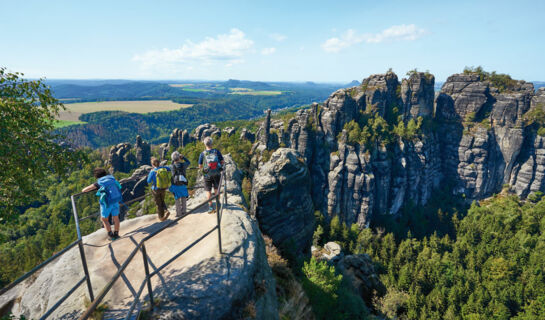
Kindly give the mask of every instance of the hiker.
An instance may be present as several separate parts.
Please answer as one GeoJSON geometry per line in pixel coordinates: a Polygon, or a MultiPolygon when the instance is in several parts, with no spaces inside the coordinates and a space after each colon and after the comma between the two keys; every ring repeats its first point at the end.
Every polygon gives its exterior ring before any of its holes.
{"type": "Polygon", "coordinates": [[[174,151],[171,155],[172,163],[171,167],[172,177],[172,182],[169,191],[174,195],[176,207],[176,217],[182,217],[186,212],[186,203],[188,195],[187,185],[186,170],[190,165],[190,161],[182,155],[177,151],[174,151]]]}
{"type": "Polygon", "coordinates": [[[150,172],[147,179],[148,184],[152,182],[152,193],[157,206],[158,217],[160,221],[165,221],[170,214],[166,205],[165,200],[165,196],[166,190],[170,187],[171,183],[171,171],[170,167],[166,166],[160,166],[160,163],[158,159],[152,156],[151,161],[153,168],[150,172]]]}
{"type": "MultiPolygon", "coordinates": [[[[199,168],[202,169],[204,177],[204,188],[207,193],[208,200],[212,197],[211,191],[214,186],[214,191],[216,195],[219,194],[219,186],[221,174],[224,164],[224,160],[222,155],[220,151],[212,147],[213,141],[211,137],[206,137],[203,142],[205,146],[206,150],[201,153],[198,160],[199,168]]],[[[213,213],[214,209],[211,201],[209,201],[209,207],[208,213],[213,213]]]]}
{"type": "Polygon", "coordinates": [[[99,199],[101,219],[105,229],[107,230],[110,240],[115,240],[119,238],[120,221],[119,218],[119,202],[122,202],[121,186],[117,180],[113,176],[108,174],[104,168],[95,168],[93,172],[97,182],[85,187],[81,192],[88,192],[94,190],[98,190],[96,195],[100,197],[99,199]],[[114,232],[112,232],[110,223],[108,219],[111,214],[114,224],[114,232]]]}

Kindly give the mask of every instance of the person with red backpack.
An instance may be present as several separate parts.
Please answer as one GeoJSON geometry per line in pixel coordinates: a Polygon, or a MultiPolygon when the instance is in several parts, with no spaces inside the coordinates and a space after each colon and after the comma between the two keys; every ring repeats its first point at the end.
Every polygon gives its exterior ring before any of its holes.
{"type": "Polygon", "coordinates": [[[153,167],[148,176],[147,179],[148,184],[152,183],[151,189],[157,206],[158,217],[160,221],[165,221],[170,214],[166,205],[165,200],[166,191],[171,185],[171,168],[167,166],[160,166],[160,162],[156,157],[151,158],[151,163],[153,167]]]}
{"type": "MultiPolygon", "coordinates": [[[[222,155],[220,151],[212,147],[213,141],[211,137],[206,137],[203,141],[206,149],[200,154],[198,162],[200,170],[202,169],[204,177],[204,188],[207,193],[208,200],[212,197],[211,192],[213,186],[216,195],[219,194],[219,186],[221,174],[224,164],[224,160],[222,155]]],[[[211,201],[209,201],[209,208],[208,212],[213,213],[214,209],[211,201]]]]}
{"type": "Polygon", "coordinates": [[[104,168],[96,168],[93,172],[97,182],[85,187],[81,192],[88,192],[94,190],[98,190],[96,195],[99,196],[100,209],[101,219],[105,229],[107,230],[110,240],[115,240],[119,238],[120,221],[119,218],[119,204],[122,200],[121,186],[117,180],[113,176],[108,174],[104,168]],[[112,232],[110,223],[108,219],[111,214],[114,224],[114,231],[112,232]]]}

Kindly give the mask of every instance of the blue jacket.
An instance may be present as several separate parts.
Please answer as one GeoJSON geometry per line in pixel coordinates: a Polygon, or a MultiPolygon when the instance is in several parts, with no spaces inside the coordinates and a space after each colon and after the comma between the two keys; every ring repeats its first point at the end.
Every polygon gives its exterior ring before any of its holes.
{"type": "MultiPolygon", "coordinates": [[[[181,197],[187,197],[189,196],[187,188],[187,186],[183,185],[176,185],[172,184],[169,189],[170,192],[174,194],[175,199],[177,199],[181,197]]],[[[185,168],[189,167],[190,163],[190,161],[185,157],[181,160],[185,160],[181,163],[185,168]]],[[[174,172],[174,168],[172,166],[172,172],[174,172]]]]}
{"type": "Polygon", "coordinates": [[[161,166],[151,170],[147,178],[147,184],[152,183],[152,190],[157,190],[156,183],[156,173],[158,169],[162,168],[166,168],[168,170],[166,171],[171,171],[170,167],[166,166],[161,166]]]}

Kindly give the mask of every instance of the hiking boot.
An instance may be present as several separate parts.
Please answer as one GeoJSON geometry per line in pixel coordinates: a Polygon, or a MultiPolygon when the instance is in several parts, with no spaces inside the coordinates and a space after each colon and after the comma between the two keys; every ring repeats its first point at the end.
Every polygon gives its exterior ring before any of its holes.
{"type": "Polygon", "coordinates": [[[169,217],[170,213],[169,211],[166,211],[162,217],[159,217],[159,219],[162,223],[164,221],[169,217]]]}
{"type": "Polygon", "coordinates": [[[113,234],[113,240],[116,240],[120,238],[119,233],[118,231],[114,231],[113,234]]]}
{"type": "Polygon", "coordinates": [[[108,231],[108,236],[109,240],[114,240],[114,233],[112,231],[108,231]]]}
{"type": "Polygon", "coordinates": [[[208,210],[208,214],[210,214],[214,213],[214,207],[210,205],[208,210]]]}

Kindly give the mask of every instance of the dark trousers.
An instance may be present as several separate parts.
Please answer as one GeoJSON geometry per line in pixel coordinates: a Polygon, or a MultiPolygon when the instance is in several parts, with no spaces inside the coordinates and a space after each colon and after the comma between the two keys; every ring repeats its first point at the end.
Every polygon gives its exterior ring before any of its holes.
{"type": "Polygon", "coordinates": [[[167,211],[167,207],[165,201],[166,190],[164,189],[159,189],[155,190],[152,190],[155,202],[157,206],[157,210],[159,218],[161,218],[164,216],[164,212],[167,211]]]}

